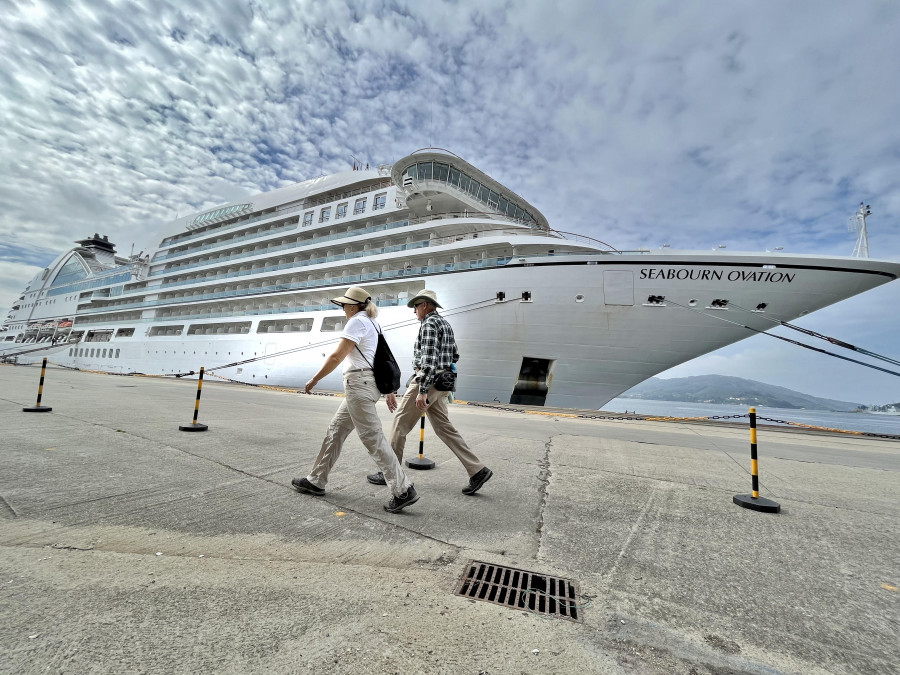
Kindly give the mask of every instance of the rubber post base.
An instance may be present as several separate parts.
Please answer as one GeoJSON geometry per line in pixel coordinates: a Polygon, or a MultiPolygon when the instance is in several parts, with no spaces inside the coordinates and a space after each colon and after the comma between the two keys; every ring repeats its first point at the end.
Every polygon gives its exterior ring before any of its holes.
{"type": "Polygon", "coordinates": [[[779,513],[781,509],[780,504],[763,497],[759,497],[755,498],[751,495],[736,495],[732,498],[734,503],[744,508],[766,513],[779,513]]]}
{"type": "Polygon", "coordinates": [[[406,466],[411,469],[418,470],[429,470],[435,468],[435,462],[429,459],[417,457],[406,461],[406,466]]]}
{"type": "Polygon", "coordinates": [[[36,412],[40,413],[45,412],[50,412],[52,409],[52,407],[44,406],[34,406],[30,407],[23,407],[23,412],[36,412]]]}
{"type": "Polygon", "coordinates": [[[180,425],[179,428],[180,431],[191,432],[204,432],[208,430],[208,426],[204,424],[198,423],[194,423],[187,425],[180,425]]]}

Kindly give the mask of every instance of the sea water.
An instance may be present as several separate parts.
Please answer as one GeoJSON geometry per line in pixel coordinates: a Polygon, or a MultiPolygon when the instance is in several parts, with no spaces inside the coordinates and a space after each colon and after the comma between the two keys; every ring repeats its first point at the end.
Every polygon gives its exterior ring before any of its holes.
{"type": "MultiPolygon", "coordinates": [[[[757,406],[756,410],[758,418],[767,418],[823,427],[892,435],[900,435],[900,415],[894,415],[860,412],[858,413],[805,409],[770,408],[757,406]]],[[[683,417],[702,417],[747,414],[749,406],[623,398],[614,398],[603,407],[604,412],[619,413],[627,411],[643,415],[683,417]]],[[[759,424],[772,424],[761,419],[759,424]]]]}

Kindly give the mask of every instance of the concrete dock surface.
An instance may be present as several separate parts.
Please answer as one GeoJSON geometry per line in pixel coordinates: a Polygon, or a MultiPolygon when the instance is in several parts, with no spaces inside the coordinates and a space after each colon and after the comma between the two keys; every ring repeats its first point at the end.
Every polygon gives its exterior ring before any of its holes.
{"type": "MultiPolygon", "coordinates": [[[[409,472],[422,498],[399,515],[383,511],[389,492],[364,479],[376,468],[355,434],[350,437],[322,498],[292,490],[290,479],[307,475],[339,399],[204,381],[198,421],[210,426],[206,433],[179,432],[193,415],[197,381],[114,376],[49,368],[41,401],[52,413],[23,413],[35,400],[40,368],[3,366],[0,375],[0,673],[550,673],[900,673],[900,442],[833,434],[787,432],[759,427],[760,493],[783,507],[779,514],[758,513],[732,504],[733,495],[751,492],[748,425],[589,420],[453,405],[451,419],[494,476],[474,497],[460,494],[468,479],[461,464],[425,427],[425,456],[438,463],[434,471],[409,472]],[[455,595],[459,579],[473,559],[570,579],[579,585],[579,622],[455,595]]],[[[418,427],[407,443],[407,459],[418,454],[418,427]]],[[[388,432],[391,415],[382,401],[378,406],[388,432]]]]}

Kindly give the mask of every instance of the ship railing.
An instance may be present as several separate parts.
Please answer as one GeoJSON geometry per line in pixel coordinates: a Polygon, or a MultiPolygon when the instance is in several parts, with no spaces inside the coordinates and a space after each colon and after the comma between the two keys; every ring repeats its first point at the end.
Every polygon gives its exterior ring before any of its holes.
{"type": "Polygon", "coordinates": [[[228,246],[249,240],[258,239],[272,235],[281,234],[287,231],[298,229],[300,223],[296,222],[295,223],[283,225],[260,233],[255,233],[232,238],[225,241],[217,242],[200,246],[183,251],[173,252],[155,257],[151,264],[155,264],[166,260],[188,255],[196,254],[208,250],[224,246],[228,246]]]}
{"type": "Polygon", "coordinates": [[[552,230],[550,231],[567,240],[586,244],[596,248],[605,247],[611,252],[619,252],[616,248],[600,240],[585,235],[557,230],[552,230]]]}
{"type": "MultiPolygon", "coordinates": [[[[544,230],[535,230],[528,221],[496,213],[466,210],[458,212],[446,212],[381,224],[357,230],[318,237],[307,241],[286,245],[290,247],[305,247],[323,242],[365,235],[375,232],[440,220],[458,218],[475,218],[493,220],[521,225],[534,233],[539,233],[543,236],[558,236],[544,230]]],[[[155,264],[163,261],[197,253],[214,248],[225,247],[245,241],[282,233],[286,230],[296,229],[297,225],[286,225],[278,229],[217,243],[205,245],[188,251],[175,252],[155,256],[151,264],[155,264]]],[[[238,256],[231,256],[214,261],[208,261],[187,266],[154,271],[149,276],[159,276],[177,270],[186,269],[244,257],[252,254],[242,254],[238,256]]],[[[259,251],[258,256],[267,252],[259,251]]],[[[253,221],[243,221],[243,225],[253,221]]]]}
{"type": "MultiPolygon", "coordinates": [[[[224,274],[218,274],[192,279],[170,282],[166,282],[155,288],[162,289],[207,282],[216,282],[225,279],[289,269],[295,269],[315,265],[354,259],[423,248],[430,246],[430,240],[412,243],[335,255],[311,259],[258,267],[254,269],[241,270],[224,274]]],[[[269,250],[275,252],[275,248],[269,250]]]]}
{"type": "MultiPolygon", "coordinates": [[[[146,307],[156,307],[213,300],[236,297],[255,296],[277,292],[304,290],[326,286],[343,286],[359,283],[417,277],[442,273],[502,267],[511,261],[510,256],[479,260],[415,267],[324,279],[320,279],[284,284],[271,284],[254,288],[240,289],[173,299],[165,301],[148,301],[127,306],[118,306],[90,311],[83,314],[98,314],[105,311],[119,311],[124,309],[146,307]]],[[[168,320],[175,318],[185,318],[180,315],[172,315],[151,318],[133,319],[107,319],[101,316],[88,319],[79,318],[77,326],[94,323],[148,322],[168,320]]],[[[221,314],[223,316],[237,316],[259,314],[259,311],[247,310],[237,310],[221,314]]],[[[279,312],[311,311],[302,307],[278,308],[279,312]]]]}
{"type": "Polygon", "coordinates": [[[456,242],[488,237],[493,236],[535,236],[559,239],[557,235],[551,232],[529,228],[512,229],[506,228],[496,228],[456,235],[451,235],[444,237],[437,237],[431,240],[433,246],[451,244],[456,242]]]}
{"type": "MultiPolygon", "coordinates": [[[[370,233],[449,218],[486,218],[524,225],[521,230],[497,229],[462,235],[437,238],[430,241],[443,244],[475,238],[490,234],[521,235],[526,229],[529,236],[541,236],[555,238],[563,238],[554,231],[535,230],[522,221],[500,216],[478,212],[461,212],[435,215],[374,226],[357,231],[340,233],[310,240],[302,243],[292,242],[275,247],[236,254],[226,257],[159,270],[150,273],[149,277],[167,276],[188,270],[217,265],[257,256],[263,256],[286,250],[300,250],[314,244],[365,235],[370,233]]],[[[344,254],[353,257],[364,255],[372,255],[373,250],[357,254],[344,254]]],[[[179,285],[186,282],[167,282],[161,286],[179,285]]],[[[594,246],[603,243],[585,236],[594,246]]],[[[305,264],[318,264],[317,261],[305,264]]],[[[383,248],[381,252],[389,252],[383,248]]],[[[339,260],[346,258],[335,258],[339,260]]]]}
{"type": "MultiPolygon", "coordinates": [[[[251,218],[245,220],[241,220],[231,223],[202,231],[192,231],[191,235],[183,236],[180,234],[173,237],[164,239],[160,244],[160,248],[170,248],[184,243],[193,240],[205,237],[214,236],[220,233],[259,222],[268,219],[273,219],[301,211],[307,208],[304,204],[279,211],[267,213],[251,218]]],[[[156,262],[159,258],[155,258],[152,262],[156,262]]]]}
{"type": "MultiPolygon", "coordinates": [[[[221,258],[185,265],[178,266],[152,272],[149,277],[163,276],[189,269],[200,267],[209,266],[250,257],[266,255],[273,252],[290,249],[300,250],[314,244],[348,238],[385,230],[408,226],[410,221],[404,220],[370,227],[359,231],[338,233],[300,242],[292,242],[276,247],[255,251],[237,253],[221,258]]],[[[218,245],[227,245],[224,242],[218,245]]]]}
{"type": "MultiPolygon", "coordinates": [[[[163,240],[159,248],[168,248],[189,241],[255,223],[266,219],[275,218],[294,213],[315,208],[318,206],[387,188],[393,185],[392,181],[388,180],[376,184],[350,191],[317,199],[310,198],[297,205],[244,220],[238,221],[185,236],[181,234],[163,240]]],[[[156,257],[153,262],[162,259],[156,257]]]]}

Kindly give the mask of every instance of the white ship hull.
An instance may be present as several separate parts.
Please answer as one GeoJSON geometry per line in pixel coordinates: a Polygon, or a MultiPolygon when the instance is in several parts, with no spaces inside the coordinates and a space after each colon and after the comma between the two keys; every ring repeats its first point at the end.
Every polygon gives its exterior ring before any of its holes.
{"type": "MultiPolygon", "coordinates": [[[[549,376],[536,389],[544,389],[546,406],[597,408],[638,383],[669,368],[752,335],[745,325],[762,331],[772,327],[770,316],[792,319],[846,298],[850,288],[859,293],[891,280],[889,276],[871,270],[894,264],[854,259],[812,260],[782,256],[766,281],[758,258],[701,254],[655,257],[649,253],[630,261],[621,256],[614,264],[588,256],[556,261],[530,259],[506,268],[442,274],[421,278],[424,285],[436,291],[456,332],[461,355],[457,397],[467,400],[509,402],[519,379],[523,357],[550,361],[549,376]],[[604,272],[630,272],[633,283],[633,304],[609,304],[609,290],[604,283],[604,272]],[[729,309],[710,309],[714,299],[728,299],[729,309]],[[665,296],[662,304],[647,304],[649,296],[665,296]],[[756,307],[764,302],[763,312],[745,311],[756,307]],[[506,294],[503,302],[495,299],[498,292],[506,294]],[[529,301],[522,301],[522,292],[531,294],[529,301]]],[[[320,330],[323,319],[342,315],[338,307],[328,312],[282,313],[285,318],[313,316],[315,329],[305,333],[141,337],[113,338],[107,343],[59,346],[21,356],[19,362],[37,362],[47,353],[60,365],[104,372],[173,375],[206,368],[214,376],[260,385],[300,387],[310,378],[337,341],[338,333],[320,330]],[[221,366],[267,355],[271,357],[227,368],[221,366]]],[[[379,319],[405,375],[411,374],[411,347],[419,326],[409,309],[404,305],[382,307],[379,319]]],[[[322,388],[341,389],[340,377],[336,373],[320,383],[322,388]]],[[[258,322],[260,316],[234,317],[258,322]]]]}
{"type": "MultiPolygon", "coordinates": [[[[302,387],[333,349],[342,328],[343,312],[329,302],[351,285],[365,286],[382,309],[379,317],[402,368],[411,374],[411,351],[418,325],[405,302],[426,287],[435,291],[455,331],[461,355],[458,398],[596,409],[641,381],[691,359],[900,277],[900,264],[876,260],[761,253],[652,251],[620,252],[598,241],[551,229],[545,218],[525,200],[453,154],[429,149],[372,171],[354,171],[311,180],[181,219],[167,226],[153,252],[122,259],[108,240],[95,234],[58,258],[28,284],[0,329],[0,356],[28,364],[47,356],[62,366],[109,372],[179,375],[205,367],[211,376],[258,385],[302,387]]],[[[322,381],[323,388],[340,389],[339,374],[322,381]]]]}

